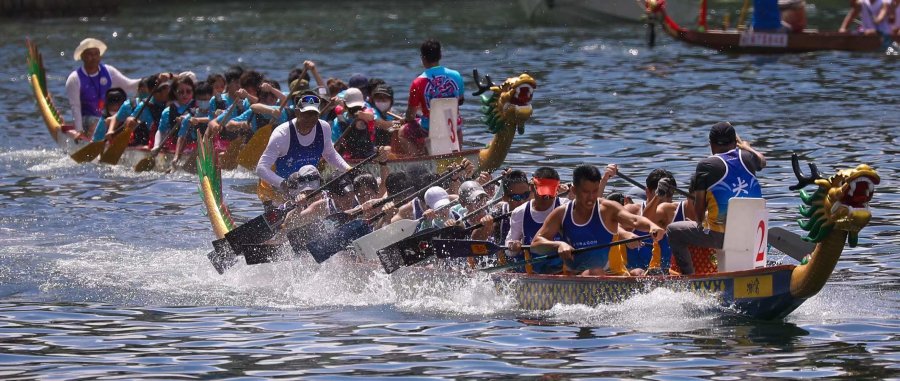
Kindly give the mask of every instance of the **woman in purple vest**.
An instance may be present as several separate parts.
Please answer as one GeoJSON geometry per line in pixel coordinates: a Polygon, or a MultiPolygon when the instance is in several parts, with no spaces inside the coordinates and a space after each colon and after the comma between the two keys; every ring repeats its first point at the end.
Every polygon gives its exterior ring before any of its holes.
{"type": "Polygon", "coordinates": [[[101,64],[100,59],[108,47],[101,41],[90,37],[82,41],[73,53],[75,61],[82,60],[83,66],[73,71],[66,80],[66,93],[72,109],[74,126],[73,137],[77,139],[83,138],[81,134],[96,125],[102,115],[104,107],[106,91],[111,88],[118,87],[130,94],[134,94],[140,79],[132,79],[124,76],[116,69],[109,65],[101,64]]]}

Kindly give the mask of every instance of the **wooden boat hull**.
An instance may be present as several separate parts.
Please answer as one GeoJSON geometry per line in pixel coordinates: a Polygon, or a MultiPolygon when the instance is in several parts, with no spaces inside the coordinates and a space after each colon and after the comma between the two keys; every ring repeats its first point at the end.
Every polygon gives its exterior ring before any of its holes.
{"type": "MultiPolygon", "coordinates": [[[[884,39],[879,35],[869,36],[848,33],[805,31],[801,33],[775,33],[729,30],[709,30],[705,31],[691,30],[681,27],[668,16],[663,9],[662,14],[664,19],[663,28],[668,34],[677,40],[694,45],[701,46],[723,52],[738,53],[772,54],[795,53],[829,50],[864,52],[881,52],[885,50],[884,39]]],[[[900,44],[900,36],[893,36],[892,41],[900,44]]]]}
{"type": "Polygon", "coordinates": [[[751,270],[687,276],[659,276],[637,277],[601,276],[573,276],[512,273],[494,274],[493,278],[499,288],[509,291],[513,294],[521,308],[528,310],[547,310],[558,304],[579,304],[591,306],[622,301],[632,295],[660,287],[681,291],[688,291],[715,296],[723,306],[738,315],[767,320],[784,318],[806,300],[793,297],[790,292],[791,273],[796,266],[782,265],[751,270]]]}

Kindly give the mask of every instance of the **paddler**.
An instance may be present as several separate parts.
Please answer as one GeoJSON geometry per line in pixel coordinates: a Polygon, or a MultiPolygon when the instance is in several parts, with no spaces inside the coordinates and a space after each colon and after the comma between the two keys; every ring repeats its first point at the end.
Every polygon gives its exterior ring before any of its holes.
{"type": "Polygon", "coordinates": [[[622,229],[638,229],[649,232],[655,241],[661,239],[665,231],[647,218],[630,213],[621,205],[613,201],[601,199],[601,183],[603,176],[594,165],[581,165],[574,170],[572,191],[575,196],[574,200],[566,205],[555,208],[546,219],[532,242],[532,250],[539,252],[548,250],[557,252],[560,256],[550,261],[544,266],[544,272],[553,273],[564,268],[576,274],[587,275],[605,275],[609,265],[609,248],[595,250],[573,255],[575,249],[608,243],[612,242],[617,233],[622,229]],[[561,241],[556,241],[557,236],[561,237],[561,241]]]}
{"type": "Polygon", "coordinates": [[[729,199],[737,197],[762,198],[761,187],[755,174],[766,166],[766,158],[746,142],[739,139],[733,126],[727,122],[721,122],[712,126],[709,133],[709,144],[713,155],[704,159],[698,164],[689,190],[693,196],[695,221],[685,221],[672,223],[667,227],[670,246],[674,257],[683,274],[687,275],[695,273],[688,245],[719,249],[723,248],[729,199]]]}
{"type": "MultiPolygon", "coordinates": [[[[291,191],[292,184],[284,180],[305,165],[316,165],[321,158],[338,171],[347,171],[351,166],[335,151],[330,139],[331,133],[329,124],[319,118],[319,107],[322,101],[315,93],[309,92],[301,95],[296,101],[294,110],[296,117],[280,125],[273,130],[271,137],[256,167],[256,172],[260,179],[258,194],[265,206],[271,207],[276,203],[281,204],[287,199],[283,196],[291,191]]],[[[296,201],[303,202],[302,196],[296,201]]]]}
{"type": "MultiPolygon", "coordinates": [[[[138,124],[133,130],[133,135],[128,146],[147,146],[150,144],[152,128],[158,125],[163,112],[168,105],[171,95],[171,91],[172,83],[167,81],[156,84],[155,88],[151,91],[150,100],[145,107],[143,100],[138,102],[132,113],[125,119],[124,124],[138,124]]],[[[107,139],[120,130],[123,127],[114,129],[110,128],[107,134],[107,139]]]]}
{"type": "MultiPolygon", "coordinates": [[[[540,167],[533,174],[530,184],[526,184],[531,192],[534,193],[534,198],[514,208],[509,219],[509,230],[505,238],[510,260],[521,260],[522,256],[521,245],[530,245],[549,214],[556,208],[569,202],[569,198],[558,198],[561,182],[557,171],[550,167],[540,167]]],[[[541,263],[535,265],[535,271],[539,273],[545,272],[541,263]]],[[[512,185],[511,189],[521,195],[521,185],[512,185]]],[[[559,240],[558,234],[553,240],[559,240]]]]}
{"type": "Polygon", "coordinates": [[[195,105],[190,116],[183,119],[178,132],[175,153],[173,160],[173,167],[181,167],[180,161],[182,153],[186,147],[194,146],[198,138],[198,133],[204,134],[209,120],[208,116],[211,105],[211,101],[215,90],[210,82],[207,81],[197,84],[194,95],[195,105]]]}
{"type": "Polygon", "coordinates": [[[102,117],[92,131],[89,131],[88,135],[93,136],[93,141],[99,141],[104,139],[109,126],[114,122],[115,116],[127,99],[127,95],[124,90],[117,88],[111,88],[106,93],[105,97],[106,101],[104,107],[104,111],[102,117]]]}
{"type": "Polygon", "coordinates": [[[287,96],[280,91],[280,86],[277,81],[269,80],[264,80],[260,86],[258,95],[260,102],[253,104],[241,114],[233,118],[226,123],[226,130],[231,131],[238,131],[242,133],[251,135],[255,133],[259,128],[269,124],[278,125],[286,122],[289,118],[289,110],[286,106],[283,110],[279,105],[286,100],[287,96]]]}
{"type": "Polygon", "coordinates": [[[163,148],[174,151],[176,147],[177,136],[165,141],[171,128],[180,129],[183,120],[193,115],[191,110],[194,106],[194,91],[195,87],[194,82],[189,75],[178,75],[173,82],[170,91],[170,99],[174,100],[162,112],[159,120],[152,151],[158,151],[163,148]]]}
{"type": "Polygon", "coordinates": [[[91,138],[81,134],[97,125],[103,114],[106,92],[111,88],[122,88],[126,93],[134,94],[140,79],[132,79],[125,76],[112,66],[101,63],[101,58],[107,49],[106,44],[95,38],[85,38],[76,48],[73,55],[75,61],[82,61],[83,65],[71,73],[66,80],[65,89],[72,111],[74,127],[73,138],[87,140],[91,138]]]}
{"type": "MultiPolygon", "coordinates": [[[[425,140],[429,134],[430,101],[435,98],[458,98],[458,104],[462,105],[464,101],[464,82],[459,72],[439,65],[442,57],[440,42],[434,39],[427,39],[420,47],[421,63],[426,70],[413,81],[409,89],[408,106],[405,116],[405,124],[401,129],[399,135],[400,152],[409,155],[417,156],[424,155],[425,140]],[[417,115],[422,115],[418,119],[417,115]]],[[[462,146],[461,118],[457,121],[459,128],[457,133],[460,146],[462,146]]]]}

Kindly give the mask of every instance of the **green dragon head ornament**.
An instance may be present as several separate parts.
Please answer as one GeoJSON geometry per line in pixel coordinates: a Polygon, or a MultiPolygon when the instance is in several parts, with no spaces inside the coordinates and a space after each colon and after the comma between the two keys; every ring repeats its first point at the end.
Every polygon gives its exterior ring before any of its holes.
{"type": "Polygon", "coordinates": [[[479,90],[474,95],[481,95],[482,109],[484,116],[484,121],[490,132],[495,134],[508,128],[517,130],[519,134],[524,134],[524,124],[530,117],[532,113],[531,101],[536,87],[536,82],[530,75],[523,73],[516,77],[507,78],[500,86],[494,84],[489,75],[485,75],[483,81],[479,76],[477,69],[472,72],[479,90]],[[489,90],[492,91],[492,95],[482,94],[489,90]]]}
{"type": "Polygon", "coordinates": [[[828,179],[822,178],[814,164],[808,164],[812,175],[804,176],[801,172],[798,158],[795,153],[792,157],[793,170],[798,179],[798,184],[790,187],[791,190],[800,190],[800,197],[804,204],[800,206],[800,213],[805,219],[799,220],[800,227],[809,233],[805,240],[818,243],[823,241],[835,229],[848,232],[847,242],[851,248],[858,244],[858,232],[867,225],[871,217],[869,202],[873,197],[876,185],[880,184],[880,177],[873,168],[864,164],[859,165],[854,169],[841,170],[828,179]],[[810,194],[800,188],[814,183],[819,188],[810,194]]]}

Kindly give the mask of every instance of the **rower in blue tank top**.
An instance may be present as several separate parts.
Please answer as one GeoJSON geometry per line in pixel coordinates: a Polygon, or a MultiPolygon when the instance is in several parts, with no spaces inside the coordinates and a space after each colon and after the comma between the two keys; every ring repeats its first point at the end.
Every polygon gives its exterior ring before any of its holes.
{"type": "Polygon", "coordinates": [[[598,169],[591,165],[581,165],[573,171],[573,192],[575,199],[567,205],[558,207],[552,211],[532,242],[532,251],[537,254],[557,252],[560,262],[555,259],[549,262],[545,270],[550,273],[564,268],[553,266],[554,262],[565,265],[565,269],[577,275],[605,275],[608,267],[609,248],[599,248],[583,252],[575,252],[576,250],[611,243],[614,236],[620,232],[627,234],[623,229],[638,229],[650,232],[655,241],[661,239],[665,231],[647,218],[630,213],[619,203],[599,198],[601,194],[603,177],[598,169]],[[562,237],[562,241],[552,240],[558,234],[562,237]]]}
{"type": "MultiPolygon", "coordinates": [[[[643,197],[650,201],[626,205],[627,211],[646,217],[661,227],[666,227],[674,221],[684,221],[683,203],[673,203],[672,198],[677,184],[673,174],[669,171],[660,168],[652,170],[646,180],[643,197]]],[[[648,270],[653,258],[653,244],[648,240],[639,247],[627,249],[627,260],[626,267],[633,276],[645,275],[648,270]]],[[[671,253],[667,236],[659,241],[660,251],[660,272],[650,275],[667,274],[671,261],[671,253]]],[[[635,229],[632,233],[636,235],[647,235],[646,231],[635,229]]]]}

